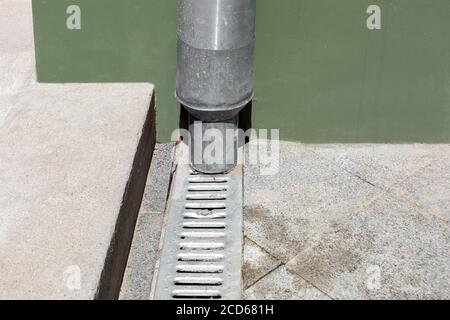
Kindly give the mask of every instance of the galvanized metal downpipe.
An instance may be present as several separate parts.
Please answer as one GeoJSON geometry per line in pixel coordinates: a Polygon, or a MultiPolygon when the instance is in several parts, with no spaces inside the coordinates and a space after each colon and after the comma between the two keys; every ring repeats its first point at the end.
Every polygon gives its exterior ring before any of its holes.
{"type": "Polygon", "coordinates": [[[238,126],[238,113],[253,99],[253,68],[254,60],[256,0],[179,0],[179,17],[176,96],[180,103],[189,111],[191,118],[191,146],[192,154],[191,159],[193,168],[200,172],[213,174],[227,172],[233,169],[236,164],[236,151],[229,148],[237,149],[236,137],[231,142],[227,137],[226,130],[236,130],[238,126]],[[223,163],[212,163],[198,154],[194,155],[195,151],[203,150],[210,142],[203,142],[204,133],[211,129],[215,132],[222,132],[223,140],[223,163]],[[230,159],[231,150],[233,154],[230,159]]]}

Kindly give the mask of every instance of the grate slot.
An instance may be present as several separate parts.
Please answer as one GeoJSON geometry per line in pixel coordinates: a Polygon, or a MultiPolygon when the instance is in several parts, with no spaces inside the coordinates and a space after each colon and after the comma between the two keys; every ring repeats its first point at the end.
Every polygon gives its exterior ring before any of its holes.
{"type": "Polygon", "coordinates": [[[181,242],[179,246],[181,250],[185,250],[189,249],[196,250],[209,250],[224,249],[225,245],[224,243],[217,242],[181,242]]]}
{"type": "Polygon", "coordinates": [[[186,200],[226,200],[227,197],[226,194],[222,194],[218,193],[219,194],[211,193],[196,193],[194,194],[189,194],[186,196],[186,200]]]}
{"type": "Polygon", "coordinates": [[[221,239],[225,237],[225,233],[221,232],[183,232],[180,237],[184,240],[187,239],[221,239]]]}
{"type": "Polygon", "coordinates": [[[213,299],[220,299],[222,296],[219,290],[174,290],[172,294],[173,298],[192,299],[204,299],[208,298],[213,299]]]}
{"type": "Polygon", "coordinates": [[[181,266],[177,266],[177,273],[205,273],[210,274],[219,273],[223,273],[224,269],[225,268],[221,265],[179,265],[181,266]]]}
{"type": "Polygon", "coordinates": [[[227,183],[229,180],[229,178],[225,177],[205,176],[197,176],[188,179],[189,183],[227,183]]]}
{"type": "Polygon", "coordinates": [[[185,209],[202,210],[215,210],[226,209],[226,205],[225,203],[217,202],[192,202],[186,204],[185,209]]]}
{"type": "Polygon", "coordinates": [[[188,229],[225,229],[227,225],[226,222],[184,222],[183,224],[183,228],[188,229]]]}
{"type": "Polygon", "coordinates": [[[224,254],[210,253],[180,253],[178,256],[178,261],[191,262],[215,262],[220,261],[224,259],[224,254]]]}
{"type": "Polygon", "coordinates": [[[222,285],[223,281],[222,278],[216,277],[176,277],[174,281],[175,284],[181,286],[218,286],[222,285]]]}
{"type": "Polygon", "coordinates": [[[205,211],[192,212],[188,212],[184,213],[184,218],[189,219],[223,219],[227,218],[227,213],[223,212],[214,212],[207,210],[203,210],[205,211]]]}
{"type": "Polygon", "coordinates": [[[211,192],[215,191],[216,192],[226,191],[229,189],[228,188],[227,184],[192,184],[187,187],[187,190],[193,192],[204,191],[211,192]]]}

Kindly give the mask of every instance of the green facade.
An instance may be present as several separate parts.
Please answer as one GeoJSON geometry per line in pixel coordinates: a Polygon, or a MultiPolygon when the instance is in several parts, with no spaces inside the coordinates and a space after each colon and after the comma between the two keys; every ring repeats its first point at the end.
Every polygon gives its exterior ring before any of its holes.
{"type": "MultiPolygon", "coordinates": [[[[257,35],[255,97],[253,105],[253,125],[257,128],[279,128],[282,139],[306,142],[357,142],[404,143],[411,142],[450,143],[450,0],[257,0],[257,35]],[[381,8],[381,30],[369,30],[366,25],[367,9],[373,3],[381,8]]],[[[176,60],[176,34],[177,0],[33,0],[34,26],[38,77],[39,82],[151,82],[156,85],[159,141],[169,141],[172,130],[178,126],[179,108],[174,96],[176,60]],[[74,4],[81,8],[81,30],[68,30],[66,26],[67,7],[74,4]]]]}

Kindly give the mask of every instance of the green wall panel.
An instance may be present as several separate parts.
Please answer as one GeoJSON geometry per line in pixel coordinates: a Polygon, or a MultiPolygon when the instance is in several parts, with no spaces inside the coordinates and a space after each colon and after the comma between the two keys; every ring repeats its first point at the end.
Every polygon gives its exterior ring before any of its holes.
{"type": "MultiPolygon", "coordinates": [[[[450,143],[450,1],[446,0],[257,0],[257,38],[255,96],[253,111],[254,126],[258,128],[278,128],[283,139],[307,142],[420,142],[450,143]],[[371,4],[378,4],[382,10],[382,30],[368,30],[366,26],[366,9],[371,4]]],[[[33,0],[34,25],[38,78],[39,82],[120,82],[149,81],[156,84],[158,115],[158,133],[160,141],[168,141],[173,129],[177,127],[179,110],[174,95],[176,59],[176,0],[33,0]],[[81,7],[81,30],[67,30],[66,25],[66,8],[73,3],[81,7]]]]}

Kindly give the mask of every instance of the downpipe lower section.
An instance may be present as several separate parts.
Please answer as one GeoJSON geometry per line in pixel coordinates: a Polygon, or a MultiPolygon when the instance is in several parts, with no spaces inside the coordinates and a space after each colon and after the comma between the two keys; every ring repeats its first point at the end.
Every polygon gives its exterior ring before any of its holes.
{"type": "Polygon", "coordinates": [[[218,122],[203,122],[194,118],[189,127],[191,142],[190,146],[191,158],[191,165],[195,171],[207,174],[227,173],[232,171],[235,167],[237,162],[238,136],[237,138],[238,128],[238,117],[218,122]]]}
{"type": "Polygon", "coordinates": [[[238,130],[238,113],[253,99],[256,0],[179,0],[179,16],[176,95],[178,100],[190,113],[191,153],[191,162],[194,170],[204,173],[213,174],[229,172],[236,166],[237,143],[235,134],[229,134],[238,130]]]}

